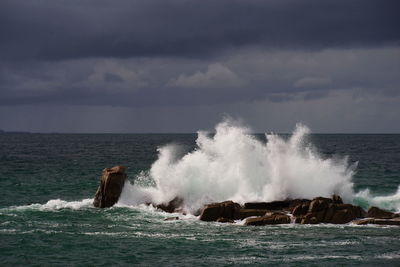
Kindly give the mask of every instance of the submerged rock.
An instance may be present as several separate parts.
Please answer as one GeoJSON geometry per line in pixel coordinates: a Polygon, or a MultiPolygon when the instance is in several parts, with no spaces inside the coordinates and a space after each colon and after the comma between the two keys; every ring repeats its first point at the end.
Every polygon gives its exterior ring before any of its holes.
{"type": "Polygon", "coordinates": [[[120,196],[126,180],[127,176],[125,172],[125,168],[122,166],[116,166],[112,168],[107,168],[102,171],[102,175],[100,179],[100,184],[95,195],[93,205],[100,208],[105,208],[113,206],[118,200],[120,196]]]}

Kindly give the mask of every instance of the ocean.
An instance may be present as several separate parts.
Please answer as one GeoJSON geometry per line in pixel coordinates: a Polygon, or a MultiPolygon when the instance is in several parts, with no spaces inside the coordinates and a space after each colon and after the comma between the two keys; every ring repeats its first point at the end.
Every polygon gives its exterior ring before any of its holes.
{"type": "Polygon", "coordinates": [[[241,221],[231,224],[203,222],[191,213],[206,203],[231,199],[240,203],[247,201],[267,201],[300,197],[329,196],[334,193],[341,195],[345,202],[361,205],[365,210],[372,205],[400,213],[400,134],[311,134],[305,126],[298,126],[293,134],[249,134],[247,128],[220,123],[213,134],[202,133],[194,134],[0,134],[0,266],[22,265],[35,266],[104,266],[117,265],[160,266],[210,266],[245,265],[318,266],[345,265],[374,266],[379,265],[400,266],[400,226],[366,226],[321,224],[317,225],[304,225],[244,226],[241,221]],[[102,169],[120,164],[126,167],[129,181],[125,186],[119,202],[114,207],[105,209],[93,208],[92,203],[102,169]],[[186,215],[165,213],[143,203],[150,201],[157,204],[172,199],[176,194],[184,198],[186,215]],[[163,221],[170,216],[179,216],[179,220],[163,221]]]}

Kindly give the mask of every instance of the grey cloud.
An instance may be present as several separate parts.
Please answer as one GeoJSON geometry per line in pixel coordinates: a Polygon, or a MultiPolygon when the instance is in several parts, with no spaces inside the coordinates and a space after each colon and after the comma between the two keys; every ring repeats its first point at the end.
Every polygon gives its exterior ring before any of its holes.
{"type": "Polygon", "coordinates": [[[328,86],[332,84],[332,82],[330,78],[324,77],[305,77],[296,81],[293,85],[294,87],[299,88],[306,88],[304,89],[311,88],[319,88],[328,86]]]}
{"type": "Polygon", "coordinates": [[[244,87],[245,83],[238,75],[224,65],[217,63],[208,65],[207,70],[203,72],[198,70],[196,73],[188,75],[184,74],[180,74],[179,77],[173,79],[167,83],[167,87],[192,88],[223,88],[244,87]]]}
{"type": "Polygon", "coordinates": [[[251,0],[247,1],[233,0],[205,0],[201,1],[189,0],[157,0],[139,1],[117,0],[54,1],[50,0],[36,1],[12,0],[3,0],[0,4],[0,60],[56,60],[101,57],[158,57],[163,56],[201,58],[217,56],[232,49],[251,46],[279,49],[313,49],[355,47],[369,47],[387,45],[398,45],[400,40],[398,11],[400,7],[399,0],[333,0],[323,1],[315,0],[297,1],[293,0],[271,1],[251,0]]]}
{"type": "Polygon", "coordinates": [[[177,106],[228,104],[242,101],[249,102],[264,99],[268,99],[275,102],[289,101],[302,93],[305,100],[325,97],[329,91],[357,89],[364,94],[391,95],[398,95],[400,83],[399,72],[400,48],[376,48],[374,49],[340,49],[309,52],[293,51],[238,50],[211,63],[203,60],[178,60],[173,58],[155,59],[89,59],[55,62],[35,62],[28,64],[1,65],[0,77],[7,82],[0,83],[0,105],[13,105],[43,103],[74,105],[101,105],[143,107],[148,106],[177,106]]]}

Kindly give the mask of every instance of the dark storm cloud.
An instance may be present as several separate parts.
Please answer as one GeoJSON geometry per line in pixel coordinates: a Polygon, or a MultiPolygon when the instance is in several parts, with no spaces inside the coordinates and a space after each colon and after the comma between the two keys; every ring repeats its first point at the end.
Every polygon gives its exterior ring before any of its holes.
{"type": "Polygon", "coordinates": [[[161,56],[184,57],[211,57],[228,49],[249,46],[276,48],[317,49],[331,47],[364,47],[399,43],[400,38],[398,9],[400,11],[400,2],[396,0],[358,0],[354,1],[342,0],[321,1],[317,0],[298,1],[292,0],[271,1],[251,0],[244,1],[236,0],[204,0],[200,1],[188,0],[157,0],[137,1],[119,0],[115,1],[95,0],[71,1],[55,0],[3,0],[0,4],[0,59],[7,60],[23,59],[52,60],[98,57],[156,57],[161,56]]]}

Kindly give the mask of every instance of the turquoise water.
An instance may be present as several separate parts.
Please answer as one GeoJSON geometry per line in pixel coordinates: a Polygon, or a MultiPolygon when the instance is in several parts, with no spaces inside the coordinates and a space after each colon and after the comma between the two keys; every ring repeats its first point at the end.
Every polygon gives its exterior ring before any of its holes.
{"type": "MultiPolygon", "coordinates": [[[[122,135],[104,134],[100,135],[28,134],[1,134],[0,139],[0,255],[1,265],[55,265],[59,266],[72,265],[84,266],[91,265],[128,265],[135,264],[144,266],[161,265],[264,265],[268,264],[290,266],[355,265],[371,265],[384,264],[391,266],[400,266],[400,227],[355,226],[351,225],[291,225],[256,227],[245,227],[239,222],[234,225],[200,222],[196,217],[179,215],[181,219],[177,221],[163,221],[170,215],[142,205],[130,206],[119,206],[103,210],[92,208],[91,199],[96,191],[101,169],[119,164],[126,165],[129,179],[133,184],[141,173],[149,170],[158,157],[157,149],[167,144],[179,144],[186,153],[196,148],[196,134],[122,135]]],[[[366,207],[372,202],[395,211],[400,210],[400,196],[396,194],[400,181],[400,135],[311,135],[308,139],[319,151],[322,158],[348,156],[349,163],[358,163],[353,179],[355,192],[353,201],[366,207]],[[361,195],[356,193],[369,188],[369,195],[361,195]]],[[[265,141],[264,135],[257,135],[258,140],[265,141]]]]}

